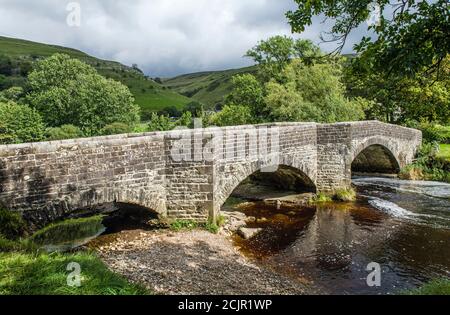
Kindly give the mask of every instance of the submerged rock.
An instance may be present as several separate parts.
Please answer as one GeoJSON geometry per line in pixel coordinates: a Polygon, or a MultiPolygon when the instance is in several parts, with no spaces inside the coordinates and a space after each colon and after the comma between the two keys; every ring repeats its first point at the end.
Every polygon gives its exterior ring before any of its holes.
{"type": "Polygon", "coordinates": [[[245,239],[249,239],[253,237],[257,234],[263,230],[260,228],[250,228],[240,227],[237,232],[239,236],[240,236],[245,239]]]}

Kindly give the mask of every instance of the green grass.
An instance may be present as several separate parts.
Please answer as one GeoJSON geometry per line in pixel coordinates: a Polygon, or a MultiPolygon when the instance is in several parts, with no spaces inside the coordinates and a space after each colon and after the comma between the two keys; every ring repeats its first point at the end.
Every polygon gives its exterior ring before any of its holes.
{"type": "Polygon", "coordinates": [[[174,91],[189,97],[205,105],[208,109],[212,109],[217,104],[222,103],[225,97],[231,92],[232,86],[231,79],[234,75],[248,73],[255,73],[257,68],[254,66],[238,69],[219,71],[203,72],[183,75],[164,80],[163,84],[174,91]]]}
{"type": "Polygon", "coordinates": [[[318,204],[323,203],[332,202],[332,198],[330,195],[322,193],[319,193],[317,194],[309,200],[309,204],[318,204]]]}
{"type": "Polygon", "coordinates": [[[189,220],[176,220],[170,223],[170,228],[174,231],[179,232],[177,231],[187,230],[191,230],[196,229],[200,227],[200,224],[195,221],[189,220]]]}
{"type": "Polygon", "coordinates": [[[85,252],[81,252],[70,254],[62,254],[56,253],[52,254],[15,252],[10,253],[0,253],[0,295],[143,295],[149,293],[143,287],[129,283],[125,279],[109,270],[98,257],[91,253],[85,252]],[[81,269],[81,287],[72,287],[67,284],[67,277],[72,270],[67,271],[68,264],[73,262],[78,263],[81,269]]]}
{"type": "Polygon", "coordinates": [[[338,201],[347,202],[356,200],[356,192],[353,188],[349,188],[347,189],[340,189],[335,192],[334,199],[338,201]]]}
{"type": "Polygon", "coordinates": [[[419,288],[403,292],[401,293],[408,295],[450,295],[450,279],[441,279],[439,280],[435,280],[428,283],[419,288]]]}
{"type": "Polygon", "coordinates": [[[441,144],[440,146],[440,150],[438,154],[439,159],[440,158],[443,158],[450,162],[450,144],[441,144]]]}
{"type": "MultiPolygon", "coordinates": [[[[27,60],[33,62],[50,56],[56,53],[64,53],[83,61],[96,68],[99,73],[104,76],[121,82],[125,85],[129,87],[135,98],[137,103],[143,111],[157,111],[169,106],[174,106],[180,109],[193,100],[167,88],[160,85],[152,80],[146,78],[143,74],[117,62],[104,60],[93,57],[74,49],[58,46],[39,43],[23,40],[4,37],[0,37],[0,54],[8,56],[16,60],[27,60]]],[[[25,83],[24,78],[17,76],[9,77],[9,81],[17,81],[18,86],[25,83]]]]}
{"type": "MultiPolygon", "coordinates": [[[[103,216],[95,216],[90,218],[72,219],[50,225],[34,234],[31,238],[23,239],[20,231],[16,234],[11,234],[8,238],[0,234],[0,295],[137,295],[150,294],[147,290],[140,286],[128,282],[122,277],[110,271],[104,263],[93,253],[86,251],[81,251],[73,253],[47,253],[40,249],[39,243],[45,240],[49,235],[58,238],[71,236],[76,237],[73,233],[78,233],[93,226],[97,227],[101,222],[103,216]],[[78,263],[80,267],[80,286],[69,286],[67,280],[74,269],[67,270],[70,263],[78,263]]],[[[10,226],[14,225],[17,220],[16,216],[2,215],[2,223],[10,226]]]]}
{"type": "Polygon", "coordinates": [[[217,234],[220,228],[220,226],[224,224],[225,218],[221,216],[219,216],[218,220],[217,218],[217,223],[213,222],[201,223],[191,220],[176,220],[170,223],[170,229],[176,232],[184,231],[188,231],[198,229],[203,229],[211,233],[216,234],[217,234]]]}

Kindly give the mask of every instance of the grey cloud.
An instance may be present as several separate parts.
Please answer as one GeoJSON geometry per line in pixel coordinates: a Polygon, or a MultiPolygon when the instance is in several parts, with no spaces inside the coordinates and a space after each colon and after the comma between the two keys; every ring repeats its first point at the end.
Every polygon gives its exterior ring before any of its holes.
{"type": "MultiPolygon", "coordinates": [[[[79,49],[100,58],[111,59],[127,64],[137,63],[147,74],[154,76],[170,76],[189,72],[224,69],[249,65],[251,61],[242,57],[248,49],[255,45],[257,41],[277,34],[291,35],[285,12],[296,7],[293,0],[140,0],[130,1],[108,0],[78,0],[82,9],[82,24],[80,28],[69,28],[65,22],[67,14],[66,5],[72,1],[49,0],[0,0],[0,35],[17,37],[42,42],[67,46],[79,49]]],[[[320,32],[327,27],[316,22],[298,37],[308,38],[317,43],[320,32]]],[[[332,49],[332,45],[323,45],[324,49],[332,49]]]]}

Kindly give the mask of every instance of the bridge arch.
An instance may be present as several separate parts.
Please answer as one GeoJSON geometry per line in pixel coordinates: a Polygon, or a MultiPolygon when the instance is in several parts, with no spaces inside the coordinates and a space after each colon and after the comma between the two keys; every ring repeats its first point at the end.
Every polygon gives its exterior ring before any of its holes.
{"type": "Polygon", "coordinates": [[[215,208],[217,213],[226,201],[240,185],[249,179],[257,180],[262,183],[265,182],[266,184],[271,183],[281,189],[295,191],[316,192],[315,173],[303,165],[294,166],[286,164],[279,164],[276,170],[274,171],[268,169],[262,168],[255,163],[245,164],[247,165],[232,166],[234,169],[231,176],[224,176],[219,180],[215,189],[215,208]]]}
{"type": "Polygon", "coordinates": [[[385,137],[372,137],[353,146],[352,150],[350,151],[348,163],[352,172],[373,173],[398,173],[402,167],[406,164],[405,157],[402,153],[397,142],[385,137]]]}

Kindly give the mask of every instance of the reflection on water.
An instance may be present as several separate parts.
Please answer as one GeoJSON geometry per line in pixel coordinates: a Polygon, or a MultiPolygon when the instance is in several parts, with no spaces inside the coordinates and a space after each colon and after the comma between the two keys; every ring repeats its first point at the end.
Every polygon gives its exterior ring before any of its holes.
{"type": "MultiPolygon", "coordinates": [[[[358,186],[359,193],[364,196],[354,203],[328,204],[315,207],[289,208],[276,208],[260,203],[249,204],[242,209],[247,215],[257,217],[257,221],[249,224],[250,227],[262,227],[264,230],[251,239],[246,241],[236,237],[235,242],[241,247],[243,252],[277,271],[288,274],[293,277],[307,279],[329,293],[340,294],[378,294],[395,293],[404,289],[413,288],[433,278],[450,277],[450,200],[441,198],[430,197],[430,193],[424,195],[418,190],[398,190],[395,182],[392,188],[384,182],[380,185],[381,180],[377,179],[370,185],[371,179],[366,178],[363,185],[358,186]],[[378,262],[382,267],[382,285],[378,288],[367,287],[366,280],[370,272],[365,269],[370,262],[378,262]]],[[[450,186],[439,185],[439,194],[450,186]]],[[[409,182],[409,188],[416,187],[409,182]]]]}

